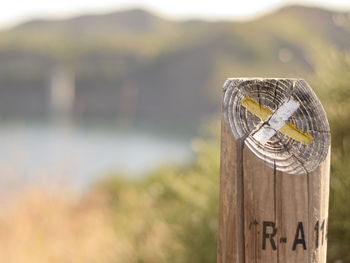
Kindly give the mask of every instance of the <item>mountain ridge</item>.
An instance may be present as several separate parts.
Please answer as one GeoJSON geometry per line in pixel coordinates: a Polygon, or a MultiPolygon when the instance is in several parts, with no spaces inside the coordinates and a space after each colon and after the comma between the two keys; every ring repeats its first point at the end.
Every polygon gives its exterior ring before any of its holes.
{"type": "Polygon", "coordinates": [[[105,28],[109,29],[112,31],[119,31],[112,28],[116,27],[120,30],[128,31],[136,33],[150,31],[155,29],[154,26],[158,23],[164,23],[165,19],[155,15],[148,11],[141,9],[132,9],[128,10],[111,12],[103,15],[97,15],[89,14],[76,16],[65,19],[42,19],[30,20],[14,27],[10,30],[18,31],[33,30],[50,30],[50,26],[54,29],[62,29],[66,31],[72,30],[79,33],[79,30],[86,31],[87,28],[93,27],[98,29],[105,28]]]}
{"type": "Polygon", "coordinates": [[[312,15],[337,14],[350,14],[350,11],[337,11],[326,8],[293,4],[291,5],[284,6],[273,11],[269,12],[248,20],[244,20],[218,19],[214,20],[192,17],[194,18],[173,19],[145,8],[134,8],[119,10],[103,13],[95,14],[97,13],[89,13],[72,16],[68,18],[46,19],[38,17],[34,19],[30,19],[10,28],[9,30],[14,30],[29,26],[36,26],[41,23],[46,23],[50,24],[57,23],[64,23],[84,20],[91,19],[96,23],[96,19],[102,19],[114,17],[117,21],[120,18],[127,18],[127,22],[133,19],[154,19],[176,23],[188,23],[192,22],[199,23],[247,23],[258,20],[277,15],[294,14],[294,15],[307,14],[308,16],[312,15]]]}

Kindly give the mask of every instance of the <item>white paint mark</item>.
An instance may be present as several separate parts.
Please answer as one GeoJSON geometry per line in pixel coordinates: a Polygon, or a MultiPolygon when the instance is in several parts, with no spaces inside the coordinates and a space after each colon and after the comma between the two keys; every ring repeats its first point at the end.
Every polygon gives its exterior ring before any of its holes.
{"type": "Polygon", "coordinates": [[[279,108],[272,114],[267,123],[264,124],[253,136],[254,139],[258,141],[262,144],[266,144],[274,135],[279,129],[283,127],[292,114],[299,108],[300,104],[296,101],[292,99],[289,99],[289,100],[282,104],[283,105],[279,108]]]}
{"type": "Polygon", "coordinates": [[[276,130],[275,130],[266,124],[265,123],[253,136],[253,138],[263,144],[265,144],[269,139],[273,137],[276,132],[276,130]]]}

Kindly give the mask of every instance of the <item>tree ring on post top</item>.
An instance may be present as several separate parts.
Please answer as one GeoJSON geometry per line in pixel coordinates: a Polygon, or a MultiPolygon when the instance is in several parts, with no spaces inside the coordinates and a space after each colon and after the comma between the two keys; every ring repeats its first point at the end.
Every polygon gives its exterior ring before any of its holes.
{"type": "Polygon", "coordinates": [[[314,171],[325,159],[328,153],[330,144],[330,130],[326,115],[322,106],[315,94],[306,82],[300,79],[228,79],[224,86],[224,115],[230,126],[232,133],[236,139],[244,139],[245,144],[253,153],[270,167],[289,174],[304,174],[314,171]]]}

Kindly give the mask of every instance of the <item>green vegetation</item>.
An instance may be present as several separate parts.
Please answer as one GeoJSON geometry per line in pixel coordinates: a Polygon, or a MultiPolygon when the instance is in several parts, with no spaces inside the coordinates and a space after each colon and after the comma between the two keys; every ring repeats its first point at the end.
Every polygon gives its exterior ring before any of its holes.
{"type": "Polygon", "coordinates": [[[131,262],[142,262],[146,263],[169,262],[187,263],[200,262],[216,262],[217,214],[218,210],[219,164],[219,152],[217,136],[210,139],[194,141],[193,146],[197,154],[197,158],[191,166],[184,168],[175,167],[171,168],[162,168],[150,174],[146,178],[139,181],[133,182],[123,180],[118,177],[113,177],[98,185],[94,192],[104,195],[110,206],[113,216],[113,225],[118,236],[123,232],[128,235],[128,240],[133,249],[131,262]]]}
{"type": "Polygon", "coordinates": [[[340,259],[344,262],[350,262],[350,254],[349,250],[350,238],[350,200],[349,196],[350,182],[350,178],[349,174],[350,168],[350,77],[350,58],[349,53],[340,53],[333,51],[320,62],[315,80],[315,86],[317,86],[328,116],[331,127],[332,135],[332,156],[331,179],[330,211],[329,220],[329,257],[331,261],[335,259],[340,259]]]}

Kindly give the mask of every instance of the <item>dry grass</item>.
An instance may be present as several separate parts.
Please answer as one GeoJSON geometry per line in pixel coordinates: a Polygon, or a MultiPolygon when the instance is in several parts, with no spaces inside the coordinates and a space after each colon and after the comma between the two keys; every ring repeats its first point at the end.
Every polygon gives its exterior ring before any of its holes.
{"type": "MultiPolygon", "coordinates": [[[[33,189],[21,190],[7,205],[0,214],[0,262],[13,263],[64,263],[68,262],[81,263],[106,263],[167,262],[165,247],[172,243],[168,226],[161,218],[155,218],[151,202],[139,196],[138,191],[125,191],[120,196],[121,208],[117,212],[111,208],[111,202],[105,194],[100,191],[92,191],[79,199],[68,191],[51,191],[47,189],[33,189]]],[[[5,196],[0,198],[5,200],[5,196]]]]}
{"type": "Polygon", "coordinates": [[[127,256],[125,247],[123,242],[117,238],[113,229],[109,221],[110,217],[106,208],[101,205],[94,205],[94,202],[76,202],[68,193],[54,194],[49,195],[43,191],[31,189],[25,192],[15,199],[11,201],[11,207],[2,212],[0,223],[0,262],[14,263],[43,262],[61,263],[70,262],[125,262],[123,259],[127,256]]]}

